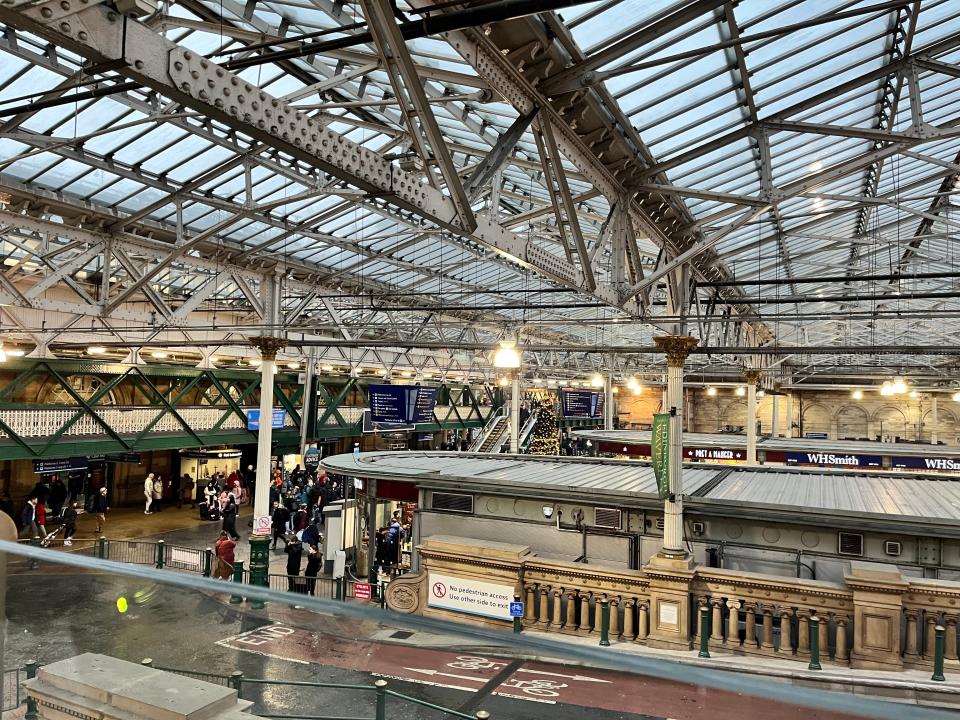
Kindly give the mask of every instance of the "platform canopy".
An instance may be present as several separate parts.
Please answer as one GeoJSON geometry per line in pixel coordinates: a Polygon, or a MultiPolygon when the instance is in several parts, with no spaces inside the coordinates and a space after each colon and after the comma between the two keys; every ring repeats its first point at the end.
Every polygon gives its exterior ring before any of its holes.
{"type": "Polygon", "coordinates": [[[689,333],[701,339],[690,365],[712,378],[763,366],[798,381],[904,374],[946,385],[955,376],[960,314],[955,192],[960,179],[960,4],[946,0],[883,1],[563,0],[397,1],[237,0],[41,0],[0,4],[0,334],[36,354],[82,355],[93,341],[119,359],[160,346],[193,362],[254,354],[248,336],[283,335],[288,356],[333,363],[490,376],[490,352],[504,336],[520,341],[526,373],[564,378],[604,369],[623,375],[663,368],[653,335],[689,333]]]}

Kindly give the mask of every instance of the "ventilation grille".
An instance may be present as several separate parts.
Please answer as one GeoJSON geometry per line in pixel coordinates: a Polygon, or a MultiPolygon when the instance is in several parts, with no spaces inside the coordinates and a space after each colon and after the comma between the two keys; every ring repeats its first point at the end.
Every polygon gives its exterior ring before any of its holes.
{"type": "Polygon", "coordinates": [[[661,517],[656,519],[656,527],[657,529],[662,531],[665,527],[665,523],[664,518],[661,517]]]}
{"type": "Polygon", "coordinates": [[[431,502],[431,509],[455,512],[469,513],[473,513],[473,496],[461,494],[443,493],[433,492],[431,502]]]}
{"type": "Polygon", "coordinates": [[[885,554],[892,556],[900,556],[902,552],[902,544],[898,541],[885,541],[884,548],[885,554]]]}
{"type": "Polygon", "coordinates": [[[595,508],[595,526],[605,528],[620,529],[621,525],[621,510],[610,508],[595,508]]]}
{"type": "Polygon", "coordinates": [[[857,556],[863,556],[863,534],[839,532],[838,535],[838,551],[840,555],[857,556]]]}

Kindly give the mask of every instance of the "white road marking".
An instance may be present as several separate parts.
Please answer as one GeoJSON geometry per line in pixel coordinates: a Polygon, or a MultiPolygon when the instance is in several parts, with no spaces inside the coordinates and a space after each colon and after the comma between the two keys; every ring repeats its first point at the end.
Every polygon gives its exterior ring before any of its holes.
{"type": "Polygon", "coordinates": [[[404,669],[411,672],[420,673],[432,676],[438,675],[462,680],[466,680],[483,684],[485,684],[490,679],[484,678],[479,678],[472,676],[466,676],[443,672],[431,669],[418,669],[405,667],[404,669]]]}
{"type": "Polygon", "coordinates": [[[610,684],[612,681],[586,676],[578,675],[569,675],[558,673],[521,668],[516,671],[518,672],[542,675],[565,678],[577,681],[605,683],[610,684]]]}

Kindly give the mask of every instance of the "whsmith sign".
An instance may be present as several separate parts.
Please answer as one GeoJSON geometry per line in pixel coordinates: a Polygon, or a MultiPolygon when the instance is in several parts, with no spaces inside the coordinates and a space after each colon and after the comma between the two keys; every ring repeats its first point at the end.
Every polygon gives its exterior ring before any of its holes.
{"type": "Polygon", "coordinates": [[[944,471],[960,471],[960,459],[940,457],[921,457],[895,456],[891,458],[891,467],[896,468],[923,469],[927,470],[944,471]]]}
{"type": "Polygon", "coordinates": [[[787,452],[784,457],[787,464],[803,464],[850,467],[882,467],[882,457],[873,455],[836,454],[819,452],[809,453],[787,452]]]}

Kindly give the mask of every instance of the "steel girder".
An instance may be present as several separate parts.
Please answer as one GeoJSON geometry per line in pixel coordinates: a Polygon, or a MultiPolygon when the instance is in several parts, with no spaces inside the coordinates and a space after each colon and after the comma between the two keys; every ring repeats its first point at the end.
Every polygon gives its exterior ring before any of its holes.
{"type": "MultiPolygon", "coordinates": [[[[638,135],[613,99],[602,86],[584,89],[569,95],[553,97],[539,88],[539,83],[566,65],[576,47],[562,23],[551,14],[520,19],[483,28],[444,33],[443,38],[493,87],[523,116],[539,107],[539,123],[550,123],[557,147],[577,169],[612,205],[623,197],[629,197],[630,214],[636,235],[648,238],[671,255],[679,254],[693,245],[700,234],[683,202],[674,197],[663,198],[655,193],[634,192],[638,174],[655,163],[638,135]]],[[[709,252],[696,259],[693,270],[701,280],[731,278],[719,257],[709,252]]],[[[737,304],[737,292],[724,289],[722,296],[748,318],[757,316],[754,310],[737,304]]],[[[423,8],[432,4],[427,0],[413,0],[413,6],[423,8]]],[[[769,331],[758,326],[760,337],[769,337],[769,331]]],[[[621,303],[630,299],[620,295],[621,303]]]]}
{"type": "MultiPolygon", "coordinates": [[[[475,231],[463,227],[452,199],[441,191],[422,184],[419,175],[403,171],[376,152],[356,144],[279,99],[273,97],[230,72],[158,35],[151,29],[100,4],[84,5],[78,0],[40,3],[27,9],[0,8],[0,19],[13,27],[27,30],[105,66],[117,67],[121,74],[152,88],[172,100],[199,111],[239,131],[323,170],[472,242],[477,243],[568,288],[587,293],[582,273],[564,260],[501,227],[482,214],[477,215],[475,231]]],[[[618,299],[610,288],[603,287],[589,293],[608,304],[618,307],[618,299]]]]}

